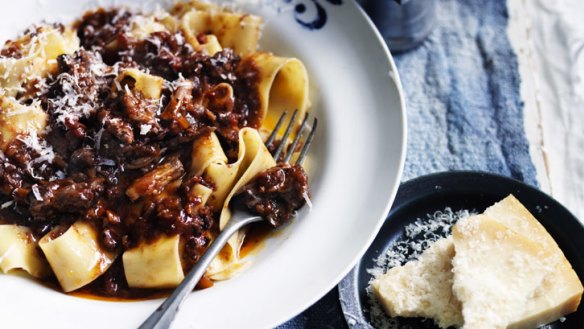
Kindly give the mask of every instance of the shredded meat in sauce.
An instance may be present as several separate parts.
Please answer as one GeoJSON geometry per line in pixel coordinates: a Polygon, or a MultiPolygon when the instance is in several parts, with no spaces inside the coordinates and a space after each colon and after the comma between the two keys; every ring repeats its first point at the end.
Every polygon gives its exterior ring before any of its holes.
{"type": "Polygon", "coordinates": [[[253,181],[245,186],[241,192],[241,196],[247,208],[253,212],[263,217],[269,221],[271,225],[277,227],[286,223],[290,220],[296,210],[300,209],[306,202],[309,197],[308,192],[308,182],[306,174],[300,165],[279,164],[278,166],[266,170],[257,175],[253,181]]]}
{"type": "MultiPolygon", "coordinates": [[[[218,215],[188,192],[198,183],[213,188],[213,184],[200,177],[187,174],[191,159],[190,151],[193,140],[212,131],[216,132],[230,160],[237,158],[238,129],[246,126],[258,128],[261,123],[259,117],[258,72],[253,62],[243,60],[229,48],[210,56],[193,50],[180,33],[156,32],[144,40],[135,40],[127,34],[132,13],[117,9],[99,9],[84,16],[77,24],[77,34],[81,41],[81,49],[71,55],[58,56],[58,74],[48,77],[37,95],[43,109],[50,115],[47,130],[38,142],[52,150],[53,156],[48,160],[36,149],[29,146],[23,138],[14,139],[0,156],[0,216],[4,222],[29,226],[38,238],[57,227],[67,227],[80,218],[91,223],[100,231],[99,242],[107,250],[123,250],[155,238],[162,233],[179,234],[184,242],[183,265],[187,271],[207,248],[218,225],[215,219],[218,215]],[[136,68],[165,78],[161,99],[154,102],[132,87],[134,82],[131,77],[120,82],[121,90],[111,89],[120,71],[127,68],[136,68]],[[234,89],[234,98],[227,97],[225,83],[234,89]]],[[[264,216],[275,226],[287,221],[295,210],[303,205],[308,186],[306,176],[301,167],[280,165],[261,174],[242,192],[250,209],[264,216]]],[[[89,287],[93,294],[125,297],[132,296],[125,280],[120,256],[110,269],[89,287]]],[[[16,48],[10,47],[2,51],[1,56],[20,56],[16,48]]]]}

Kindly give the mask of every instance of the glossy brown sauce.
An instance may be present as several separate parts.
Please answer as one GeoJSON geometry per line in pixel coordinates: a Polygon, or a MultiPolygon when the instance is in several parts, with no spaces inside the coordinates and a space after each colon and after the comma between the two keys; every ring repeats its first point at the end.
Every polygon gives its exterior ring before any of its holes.
{"type": "MultiPolygon", "coordinates": [[[[144,300],[148,300],[168,297],[172,293],[173,289],[127,289],[125,295],[110,296],[104,295],[91,284],[74,291],[67,294],[75,297],[112,302],[128,302],[144,300]]],[[[267,239],[278,234],[273,227],[265,223],[256,223],[251,225],[240,250],[240,255],[242,258],[254,256],[261,252],[265,248],[267,239]]],[[[196,286],[195,290],[207,289],[213,286],[213,282],[204,276],[196,286]]],[[[60,292],[61,288],[55,280],[45,280],[42,284],[60,292]]]]}
{"type": "Polygon", "coordinates": [[[262,251],[265,248],[267,240],[272,237],[276,234],[274,228],[269,224],[260,222],[251,225],[240,250],[240,257],[247,257],[255,255],[262,251]]]}
{"type": "MultiPolygon", "coordinates": [[[[218,230],[217,225],[218,212],[201,203],[201,198],[189,192],[198,183],[213,189],[213,183],[189,174],[192,142],[214,130],[230,160],[237,154],[239,130],[244,127],[260,127],[257,68],[252,60],[244,61],[230,49],[224,49],[212,56],[196,51],[186,42],[183,33],[155,32],[142,41],[128,35],[133,14],[123,9],[99,9],[84,15],[75,25],[81,48],[71,55],[61,55],[57,58],[58,70],[41,84],[46,87],[20,95],[39,99],[42,110],[48,114],[48,132],[32,136],[17,136],[0,155],[0,203],[13,205],[0,210],[4,223],[29,226],[37,239],[49,233],[55,238],[66,230],[75,220],[84,220],[97,228],[99,245],[106,250],[119,253],[164,234],[180,234],[184,247],[181,253],[183,266],[186,272],[196,263],[218,230]],[[135,80],[128,76],[118,82],[119,74],[130,68],[164,79],[161,98],[154,101],[135,88],[135,80]],[[233,97],[227,94],[226,84],[232,87],[233,97]]],[[[122,298],[150,298],[151,292],[128,289],[119,256],[117,261],[99,278],[81,291],[85,293],[122,298]]],[[[0,56],[17,56],[13,41],[8,43],[0,56]]]]}
{"type": "MultiPolygon", "coordinates": [[[[13,204],[0,210],[3,223],[23,225],[31,228],[37,239],[51,232],[51,239],[60,236],[76,219],[91,223],[99,233],[98,240],[103,249],[119,253],[164,234],[179,234],[184,244],[181,261],[186,272],[194,265],[209,245],[217,231],[219,213],[201,203],[201,198],[188,193],[197,183],[214,189],[213,183],[189,174],[192,142],[212,131],[216,133],[229,159],[237,158],[239,130],[244,127],[260,128],[259,70],[251,58],[243,58],[226,48],[212,56],[196,51],[184,41],[183,33],[153,32],[146,40],[137,40],[127,34],[133,13],[120,9],[99,9],[84,15],[75,25],[82,48],[70,55],[62,55],[57,58],[58,72],[42,81],[43,88],[25,92],[19,96],[39,99],[42,110],[48,114],[48,130],[37,137],[23,135],[12,141],[0,155],[0,204],[13,204]],[[165,79],[161,98],[154,102],[135,88],[135,81],[131,78],[116,80],[120,73],[130,67],[165,79]],[[226,94],[225,83],[233,87],[233,98],[226,94]],[[42,147],[32,147],[31,137],[42,147]],[[49,157],[42,153],[51,150],[49,157]]],[[[249,208],[266,216],[276,226],[288,220],[294,209],[303,205],[302,194],[307,188],[306,176],[295,170],[280,168],[278,172],[261,173],[262,186],[255,186],[252,193],[262,199],[249,208]],[[276,182],[273,177],[283,178],[283,170],[292,172],[295,182],[276,182]],[[268,192],[257,192],[268,187],[268,192]]],[[[166,296],[169,290],[131,289],[127,285],[120,256],[106,272],[90,284],[70,294],[80,297],[114,301],[150,299],[166,296]]],[[[251,229],[241,251],[242,256],[250,255],[262,248],[272,228],[263,223],[251,229]]],[[[19,52],[9,41],[0,56],[19,57],[19,52]]],[[[204,277],[198,288],[212,287],[212,282],[204,277]]],[[[53,278],[50,286],[60,290],[53,278]]]]}
{"type": "MultiPolygon", "coordinates": [[[[172,289],[132,289],[130,295],[125,297],[115,296],[107,296],[99,294],[92,290],[86,287],[84,287],[75,291],[67,293],[68,295],[81,298],[88,299],[111,302],[131,302],[144,300],[148,300],[168,297],[172,293],[172,289]]],[[[60,291],[60,286],[55,286],[51,288],[53,288],[60,291]]]]}
{"type": "Polygon", "coordinates": [[[260,173],[249,183],[242,189],[240,197],[250,211],[261,216],[269,222],[273,227],[277,227],[289,222],[292,218],[295,212],[305,204],[306,200],[309,196],[307,175],[302,167],[296,164],[292,165],[285,163],[279,163],[279,164],[260,173]]]}

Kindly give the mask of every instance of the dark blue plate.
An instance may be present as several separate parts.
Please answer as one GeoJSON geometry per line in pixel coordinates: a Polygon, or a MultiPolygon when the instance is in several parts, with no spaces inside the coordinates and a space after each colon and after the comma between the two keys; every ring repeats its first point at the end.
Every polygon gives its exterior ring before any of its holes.
{"type": "MultiPolygon", "coordinates": [[[[584,226],[565,208],[551,197],[535,188],[513,179],[488,173],[472,172],[446,172],[416,178],[401,185],[391,210],[377,237],[356,266],[339,285],[340,302],[350,328],[370,328],[369,312],[363,311],[369,308],[367,296],[365,290],[372,276],[366,270],[375,267],[374,261],[379,255],[384,253],[398,240],[404,236],[404,227],[419,218],[423,218],[428,214],[449,207],[454,211],[465,209],[482,212],[489,206],[510,194],[515,195],[549,232],[558,244],[582,281],[584,281],[584,226]]],[[[549,326],[554,329],[584,329],[584,307],[582,303],[576,313],[569,314],[564,322],[557,321],[549,326]]],[[[429,321],[418,319],[402,319],[413,328],[438,328],[429,321]]]]}

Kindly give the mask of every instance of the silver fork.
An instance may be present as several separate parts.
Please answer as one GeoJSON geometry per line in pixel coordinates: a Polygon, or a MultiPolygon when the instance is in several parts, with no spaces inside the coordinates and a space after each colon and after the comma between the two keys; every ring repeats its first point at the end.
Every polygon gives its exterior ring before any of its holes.
{"type": "MultiPolygon", "coordinates": [[[[165,329],[169,328],[179,310],[180,306],[202,277],[212,260],[216,257],[232,235],[245,226],[249,224],[263,220],[260,216],[254,215],[242,207],[237,206],[234,210],[231,219],[205,252],[202,256],[185,277],[181,283],[165,301],[140,325],[139,329],[165,329]]],[[[309,131],[298,158],[296,160],[296,164],[302,165],[314,136],[317,125],[317,119],[314,117],[312,127],[308,130],[308,115],[306,115],[297,134],[284,157],[283,162],[287,163],[290,162],[292,155],[305,131],[309,131]]],[[[297,117],[297,111],[294,112],[285,131],[280,144],[273,154],[274,159],[278,162],[283,153],[297,117]]],[[[274,142],[286,115],[285,111],[279,119],[274,129],[266,142],[266,147],[271,148],[274,142]]]]}

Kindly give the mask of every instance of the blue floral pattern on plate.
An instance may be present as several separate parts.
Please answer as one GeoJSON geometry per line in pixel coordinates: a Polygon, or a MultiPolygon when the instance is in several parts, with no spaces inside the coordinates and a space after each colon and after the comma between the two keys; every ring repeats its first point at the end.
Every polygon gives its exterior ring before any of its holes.
{"type": "MultiPolygon", "coordinates": [[[[294,17],[297,23],[309,30],[319,30],[325,26],[328,18],[325,8],[320,2],[319,0],[283,0],[284,4],[293,5],[294,17]]],[[[323,0],[333,5],[342,5],[344,0],[323,0]]]]}

